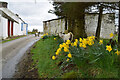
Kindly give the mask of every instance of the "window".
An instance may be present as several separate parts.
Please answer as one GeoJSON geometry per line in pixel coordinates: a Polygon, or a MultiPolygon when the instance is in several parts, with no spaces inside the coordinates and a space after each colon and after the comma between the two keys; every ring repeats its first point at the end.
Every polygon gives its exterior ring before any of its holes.
{"type": "Polygon", "coordinates": [[[21,23],[21,31],[23,31],[23,23],[21,23]]]}

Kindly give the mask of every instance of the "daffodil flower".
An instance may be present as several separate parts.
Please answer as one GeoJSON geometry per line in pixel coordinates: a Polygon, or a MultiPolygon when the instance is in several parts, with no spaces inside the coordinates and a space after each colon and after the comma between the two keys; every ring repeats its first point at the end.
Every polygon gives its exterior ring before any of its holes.
{"type": "Polygon", "coordinates": [[[118,51],[114,52],[118,55],[120,55],[120,51],[116,50],[118,51]]]}
{"type": "Polygon", "coordinates": [[[68,62],[70,59],[68,57],[66,61],[68,62]]]}
{"type": "Polygon", "coordinates": [[[57,58],[54,56],[52,56],[52,59],[55,60],[57,58]]]}
{"type": "Polygon", "coordinates": [[[70,52],[68,55],[69,58],[72,58],[72,56],[70,52]]]}
{"type": "Polygon", "coordinates": [[[111,46],[108,46],[107,44],[106,49],[107,50],[110,52],[112,50],[111,46]]]}
{"type": "Polygon", "coordinates": [[[99,43],[100,45],[103,44],[103,40],[99,40],[99,43]]]}
{"type": "Polygon", "coordinates": [[[56,38],[53,39],[56,40],[56,38]]]}
{"type": "Polygon", "coordinates": [[[112,34],[111,32],[110,37],[113,37],[113,33],[112,34]]]}

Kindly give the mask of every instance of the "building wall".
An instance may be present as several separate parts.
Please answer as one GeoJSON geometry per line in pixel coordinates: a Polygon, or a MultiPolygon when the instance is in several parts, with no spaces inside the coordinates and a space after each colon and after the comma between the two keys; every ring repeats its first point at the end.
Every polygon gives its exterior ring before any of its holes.
{"type": "Polygon", "coordinates": [[[3,28],[3,33],[2,36],[3,34],[3,39],[7,38],[8,36],[8,20],[6,18],[2,17],[2,21],[3,25],[2,24],[3,28]]]}
{"type": "Polygon", "coordinates": [[[61,32],[64,33],[65,29],[65,19],[60,19],[56,20],[52,20],[47,22],[43,22],[44,32],[45,33],[54,34],[55,35],[61,32]]]}
{"type": "Polygon", "coordinates": [[[27,31],[26,28],[27,25],[23,24],[23,31],[21,31],[21,23],[26,23],[21,19],[20,18],[20,17],[10,11],[9,9],[5,8],[0,8],[0,39],[6,39],[8,36],[8,18],[10,21],[10,37],[11,35],[11,21],[13,21],[13,36],[24,35],[26,35],[27,32],[25,31],[27,31]]]}
{"type": "Polygon", "coordinates": [[[26,29],[27,25],[27,24],[24,23],[23,26],[23,35],[27,35],[26,32],[27,27],[26,29]]]}
{"type": "Polygon", "coordinates": [[[13,31],[13,36],[18,36],[19,34],[20,26],[19,28],[19,23],[15,23],[14,21],[14,25],[13,28],[14,26],[13,31]]]}
{"type": "Polygon", "coordinates": [[[24,22],[20,20],[19,19],[19,23],[14,23],[14,33],[13,31],[14,36],[22,35],[26,35],[26,24],[24,24],[24,22]],[[23,31],[21,30],[22,26],[21,28],[22,25],[23,23],[23,31]]]}
{"type": "Polygon", "coordinates": [[[1,17],[2,17],[0,13],[0,41],[2,38],[2,32],[3,34],[2,26],[2,22],[1,17]]]}
{"type": "Polygon", "coordinates": [[[7,25],[8,27],[7,23],[8,23],[7,19],[3,17],[0,15],[0,39],[4,39],[8,37],[7,33],[8,34],[7,30],[8,32],[8,28],[7,25]]]}
{"type": "Polygon", "coordinates": [[[0,13],[0,41],[2,38],[3,29],[2,26],[2,18],[1,20],[2,17],[0,13]]]}
{"type": "MultiPolygon", "coordinates": [[[[101,29],[100,36],[101,38],[105,38],[109,39],[110,38],[109,34],[112,33],[116,32],[115,31],[115,14],[103,14],[102,18],[101,29]]],[[[85,24],[86,30],[86,32],[88,36],[91,35],[95,35],[97,27],[98,21],[98,14],[86,14],[85,18],[85,22],[86,26],[85,24]]]]}
{"type": "MultiPolygon", "coordinates": [[[[101,38],[105,38],[109,39],[110,38],[109,34],[112,33],[116,32],[115,31],[115,14],[103,14],[102,19],[101,29],[100,36],[101,38]]],[[[64,33],[65,29],[65,19],[54,19],[56,20],[45,21],[43,22],[44,32],[44,33],[55,34],[59,33],[60,32],[64,33]]],[[[85,17],[85,27],[87,35],[87,36],[94,35],[94,37],[96,32],[98,20],[98,14],[86,14],[85,17]]]]}
{"type": "MultiPolygon", "coordinates": [[[[0,16],[0,39],[6,39],[8,36],[8,19],[4,18],[5,17],[0,16]]],[[[13,36],[24,35],[26,35],[26,24],[23,24],[23,31],[21,31],[21,23],[25,23],[24,22],[20,20],[19,23],[14,22],[13,27],[13,36]]],[[[11,21],[10,23],[10,35],[11,33],[11,21]]]]}

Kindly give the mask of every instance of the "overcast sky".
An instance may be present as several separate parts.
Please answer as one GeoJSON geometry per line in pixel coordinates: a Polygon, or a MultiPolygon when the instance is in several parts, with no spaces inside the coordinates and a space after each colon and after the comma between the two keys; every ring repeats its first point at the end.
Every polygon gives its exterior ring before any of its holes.
{"type": "Polygon", "coordinates": [[[48,0],[43,0],[45,1],[41,0],[37,1],[38,0],[34,1],[36,0],[0,0],[0,1],[4,1],[8,2],[8,9],[12,11],[13,13],[17,14],[29,25],[28,30],[32,31],[33,28],[36,29],[40,30],[38,31],[43,31],[43,21],[49,20],[51,19],[58,18],[53,14],[48,13],[49,9],[53,9],[53,7],[51,3],[50,4],[48,0]]]}

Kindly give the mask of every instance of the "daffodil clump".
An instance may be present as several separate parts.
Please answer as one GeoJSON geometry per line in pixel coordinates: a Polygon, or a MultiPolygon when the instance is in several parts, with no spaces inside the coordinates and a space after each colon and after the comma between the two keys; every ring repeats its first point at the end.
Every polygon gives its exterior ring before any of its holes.
{"type": "MultiPolygon", "coordinates": [[[[100,39],[99,41],[95,40],[95,36],[90,36],[86,38],[82,38],[76,39],[72,42],[69,40],[68,40],[65,42],[59,45],[59,47],[56,51],[54,56],[52,56],[52,59],[57,61],[58,57],[61,61],[61,57],[63,62],[68,64],[68,65],[72,63],[74,64],[82,70],[82,67],[84,71],[83,72],[87,73],[87,69],[90,67],[92,67],[96,66],[96,67],[106,71],[108,71],[110,70],[110,73],[112,69],[115,69],[115,71],[118,69],[113,67],[118,65],[117,64],[120,62],[118,61],[117,60],[119,54],[120,56],[120,52],[115,45],[113,46],[106,41],[107,40],[100,39]]],[[[111,34],[109,35],[112,37],[115,35],[111,34]]],[[[65,64],[61,65],[64,66],[64,65],[65,64]]],[[[56,40],[55,38],[54,40],[56,40]]]]}
{"type": "MultiPolygon", "coordinates": [[[[56,56],[60,55],[61,50],[63,50],[67,55],[67,60],[65,61],[69,61],[70,59],[71,57],[72,59],[72,53],[71,55],[70,49],[71,45],[73,47],[78,47],[78,44],[80,48],[81,47],[86,48],[87,45],[91,45],[90,46],[94,44],[95,36],[90,36],[86,38],[81,39],[83,38],[78,39],[80,40],[76,39],[74,40],[76,41],[72,42],[69,40],[68,40],[64,43],[60,44],[58,49],[57,50],[55,54],[55,57],[53,56],[51,56],[55,58],[52,58],[54,61],[56,56]]],[[[55,37],[54,40],[56,40],[55,37]]]]}
{"type": "Polygon", "coordinates": [[[90,36],[86,38],[81,39],[83,38],[80,38],[79,40],[80,44],[79,42],[79,47],[87,48],[86,47],[88,46],[86,45],[92,46],[94,44],[95,36],[90,36]]]}
{"type": "MultiPolygon", "coordinates": [[[[94,45],[95,41],[95,36],[90,36],[86,38],[79,38],[79,40],[77,39],[74,40],[74,42],[72,42],[69,40],[68,40],[64,43],[60,44],[58,49],[57,50],[54,57],[53,55],[52,58],[54,60],[57,58],[55,57],[60,55],[62,50],[67,54],[67,60],[65,61],[69,61],[72,57],[71,51],[70,47],[78,48],[79,47],[85,49],[86,49],[88,45],[89,47],[93,45],[94,45]]],[[[111,52],[113,50],[111,46],[112,45],[106,45],[106,51],[111,52]]],[[[99,40],[99,45],[103,45],[103,40],[101,40],[103,39],[99,40]]],[[[120,51],[117,50],[115,53],[118,55],[120,54],[120,51]]],[[[113,35],[111,32],[110,36],[113,37],[113,35]]],[[[56,40],[56,38],[53,39],[56,40]]]]}
{"type": "Polygon", "coordinates": [[[48,33],[44,34],[40,37],[43,39],[47,38],[48,37],[48,33]]]}
{"type": "MultiPolygon", "coordinates": [[[[52,56],[53,61],[54,60],[56,59],[54,58],[60,55],[62,50],[67,54],[67,60],[65,61],[69,61],[70,59],[71,57],[72,59],[72,55],[69,50],[69,49],[71,42],[72,41],[68,40],[66,42],[59,45],[59,47],[55,53],[55,55],[56,56],[52,56]]],[[[55,39],[54,38],[54,40],[55,40],[55,39]]]]}

